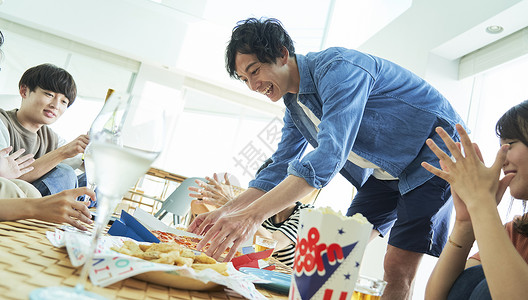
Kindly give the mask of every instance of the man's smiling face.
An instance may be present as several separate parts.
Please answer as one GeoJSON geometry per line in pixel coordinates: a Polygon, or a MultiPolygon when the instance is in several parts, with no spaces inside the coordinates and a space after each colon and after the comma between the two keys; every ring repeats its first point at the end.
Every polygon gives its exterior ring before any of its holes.
{"type": "Polygon", "coordinates": [[[236,72],[239,79],[246,83],[248,87],[252,90],[265,95],[272,101],[275,102],[281,99],[283,95],[288,92],[288,85],[289,79],[288,77],[287,66],[284,62],[285,58],[277,58],[275,63],[263,63],[258,60],[255,54],[245,54],[237,53],[235,60],[236,66],[236,72]]]}
{"type": "Polygon", "coordinates": [[[22,86],[20,90],[20,93],[23,99],[19,112],[16,114],[21,114],[21,118],[29,123],[22,125],[28,125],[32,128],[27,128],[30,130],[38,129],[43,125],[49,125],[55,122],[59,118],[60,118],[68,106],[69,100],[65,95],[37,87],[34,91],[30,91],[28,87],[22,86]]]}

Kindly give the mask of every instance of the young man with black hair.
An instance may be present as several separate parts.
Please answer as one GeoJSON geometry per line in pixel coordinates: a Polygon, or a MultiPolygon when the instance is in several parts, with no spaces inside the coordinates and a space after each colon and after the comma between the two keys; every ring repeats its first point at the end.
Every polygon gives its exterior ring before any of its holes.
{"type": "MultiPolygon", "coordinates": [[[[34,186],[23,180],[16,179],[34,169],[31,165],[34,161],[33,154],[29,154],[21,156],[25,149],[19,149],[10,154],[12,147],[8,146],[0,149],[0,205],[2,208],[0,211],[0,221],[12,221],[22,219],[37,219],[50,222],[61,223],[67,223],[81,230],[87,230],[83,223],[91,224],[91,215],[87,207],[87,202],[80,202],[76,200],[78,197],[86,194],[93,199],[95,199],[95,193],[86,187],[64,191],[50,196],[41,197],[40,193],[34,186]]],[[[4,36],[0,30],[0,46],[2,46],[4,41],[4,36]]],[[[2,130],[2,138],[7,133],[2,130]]],[[[3,55],[1,48],[0,55],[3,55]]]]}
{"type": "Polygon", "coordinates": [[[48,127],[61,117],[66,110],[75,101],[77,89],[73,78],[66,70],[50,64],[43,64],[27,69],[19,81],[19,92],[22,98],[20,108],[9,111],[0,109],[0,150],[12,145],[14,152],[24,148],[27,153],[33,154],[36,161],[31,165],[34,169],[18,178],[33,184],[40,192],[44,196],[57,193],[67,189],[79,187],[79,180],[74,170],[81,165],[81,160],[78,154],[83,153],[85,148],[89,141],[88,135],[81,135],[69,143],[65,143],[55,132],[48,127]]]}
{"type": "Polygon", "coordinates": [[[427,172],[420,164],[425,161],[438,167],[438,159],[424,144],[429,137],[441,144],[433,129],[443,127],[453,139],[458,140],[455,124],[463,122],[448,101],[435,89],[421,78],[392,62],[358,51],[342,48],[332,48],[303,55],[295,54],[293,42],[278,20],[251,18],[237,23],[226,50],[226,68],[231,77],[241,80],[252,90],[267,96],[273,102],[283,99],[286,106],[281,140],[270,164],[251,182],[248,190],[218,210],[197,217],[188,229],[193,232],[206,235],[198,246],[202,247],[209,242],[213,245],[206,253],[216,258],[232,243],[235,250],[243,241],[252,236],[262,222],[317,188],[322,188],[339,172],[358,189],[346,215],[362,214],[375,226],[370,238],[391,233],[384,261],[384,279],[388,282],[383,299],[411,299],[413,281],[423,254],[438,256],[446,242],[451,211],[450,188],[446,181],[427,172]],[[315,150],[302,156],[309,142],[315,150]]]}

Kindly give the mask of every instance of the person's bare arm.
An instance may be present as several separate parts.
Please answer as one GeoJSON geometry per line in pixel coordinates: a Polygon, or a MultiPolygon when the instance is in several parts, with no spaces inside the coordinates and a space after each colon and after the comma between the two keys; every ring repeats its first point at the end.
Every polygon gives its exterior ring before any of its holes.
{"type": "Polygon", "coordinates": [[[0,204],[2,208],[0,211],[0,221],[10,221],[24,219],[37,219],[50,222],[59,223],[67,223],[81,230],[88,230],[80,221],[91,225],[91,215],[87,207],[87,202],[77,201],[78,196],[86,194],[91,198],[95,200],[95,193],[86,187],[64,191],[53,195],[40,198],[28,198],[6,199],[0,199],[0,204]]]}
{"type": "Polygon", "coordinates": [[[73,157],[80,153],[83,153],[89,141],[88,135],[81,135],[69,143],[61,147],[42,156],[34,161],[32,165],[34,169],[31,171],[21,176],[20,175],[20,179],[30,182],[32,182],[38,179],[47,173],[55,167],[61,162],[66,159],[73,157]]]}
{"type": "Polygon", "coordinates": [[[473,231],[471,221],[465,223],[456,221],[452,232],[450,238],[452,242],[448,242],[445,246],[431,274],[426,287],[425,295],[425,299],[429,300],[438,299],[447,299],[447,296],[451,288],[458,276],[462,273],[466,266],[466,261],[475,239],[473,235],[473,231]]]}
{"type": "MultiPolygon", "coordinates": [[[[475,236],[479,246],[479,252],[483,268],[491,295],[493,299],[524,299],[528,293],[528,266],[510,240],[505,230],[497,210],[491,205],[486,206],[476,204],[467,206],[470,213],[474,226],[475,236]]],[[[490,202],[494,199],[493,195],[490,195],[490,202]]]]}

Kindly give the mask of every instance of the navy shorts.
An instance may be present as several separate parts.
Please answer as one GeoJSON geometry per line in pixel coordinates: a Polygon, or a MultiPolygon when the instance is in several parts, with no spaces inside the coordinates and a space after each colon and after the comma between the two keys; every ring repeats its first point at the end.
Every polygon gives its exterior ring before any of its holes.
{"type": "Polygon", "coordinates": [[[371,176],[363,186],[359,189],[348,210],[347,217],[359,212],[364,216],[374,225],[374,229],[380,232],[380,236],[384,236],[390,232],[388,244],[401,249],[426,254],[438,257],[442,250],[447,240],[452,209],[450,186],[446,181],[436,176],[408,193],[401,195],[398,188],[398,180],[379,180],[371,176]]]}

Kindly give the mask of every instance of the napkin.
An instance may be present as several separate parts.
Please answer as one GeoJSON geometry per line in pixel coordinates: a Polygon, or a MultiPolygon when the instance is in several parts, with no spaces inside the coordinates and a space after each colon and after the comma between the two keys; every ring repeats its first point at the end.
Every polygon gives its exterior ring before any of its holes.
{"type": "Polygon", "coordinates": [[[132,216],[123,210],[120,218],[114,222],[108,231],[108,234],[115,236],[121,236],[128,237],[140,242],[145,242],[158,243],[161,241],[157,238],[146,228],[132,216]]]}
{"type": "Polygon", "coordinates": [[[247,254],[233,258],[231,262],[237,271],[242,267],[259,268],[270,270],[274,270],[275,266],[264,263],[263,259],[271,256],[273,249],[268,249],[268,250],[257,252],[247,254]]]}

